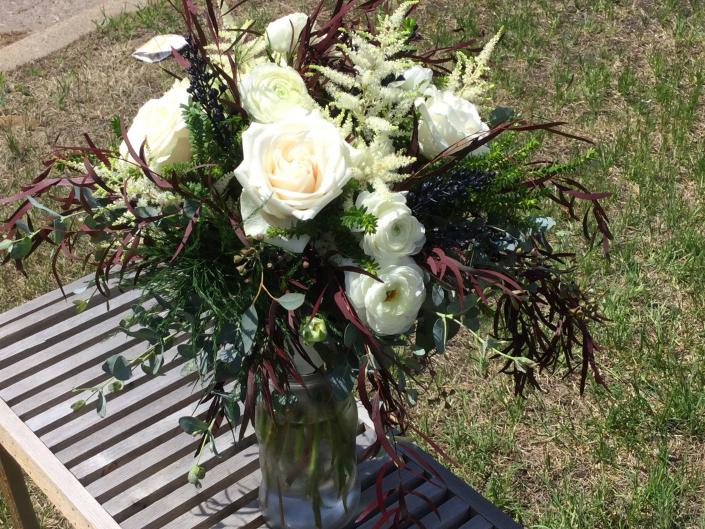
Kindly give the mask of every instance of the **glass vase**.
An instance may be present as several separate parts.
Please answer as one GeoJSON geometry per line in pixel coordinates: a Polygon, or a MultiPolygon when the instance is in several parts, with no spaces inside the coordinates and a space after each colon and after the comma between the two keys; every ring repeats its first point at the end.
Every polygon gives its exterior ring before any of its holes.
{"type": "Polygon", "coordinates": [[[325,378],[317,375],[310,375],[303,378],[304,385],[292,381],[287,395],[275,397],[273,414],[260,399],[256,412],[256,432],[259,444],[260,465],[262,477],[259,493],[260,509],[268,526],[273,529],[342,529],[355,517],[360,498],[360,485],[358,480],[356,460],[357,406],[351,393],[342,400],[336,400],[331,387],[325,378]]]}

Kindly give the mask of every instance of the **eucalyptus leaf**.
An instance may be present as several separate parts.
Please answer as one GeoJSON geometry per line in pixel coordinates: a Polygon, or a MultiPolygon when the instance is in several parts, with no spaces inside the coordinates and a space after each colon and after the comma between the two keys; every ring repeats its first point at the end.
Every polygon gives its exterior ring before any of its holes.
{"type": "Polygon", "coordinates": [[[138,207],[134,209],[135,215],[139,218],[148,218],[157,217],[159,214],[159,209],[149,206],[141,206],[143,207],[138,207]]]}
{"type": "Polygon", "coordinates": [[[305,300],[305,295],[300,293],[288,293],[276,299],[279,304],[287,310],[295,310],[302,306],[305,300]]]}
{"type": "Polygon", "coordinates": [[[72,302],[76,309],[76,313],[79,314],[83,312],[87,309],[89,304],[88,300],[82,299],[77,299],[72,301],[72,302]]]}
{"type": "Polygon", "coordinates": [[[431,289],[431,297],[433,304],[437,307],[441,306],[445,299],[445,292],[441,285],[434,283],[431,289]]]}
{"type": "Polygon", "coordinates": [[[100,205],[94,197],[92,191],[85,187],[80,187],[76,186],[74,189],[74,193],[75,199],[80,201],[83,197],[83,201],[92,209],[96,209],[100,207],[100,205]]]}
{"type": "Polygon", "coordinates": [[[447,329],[445,320],[442,318],[438,318],[434,324],[433,329],[433,337],[434,343],[436,350],[440,353],[444,353],[447,340],[447,329]]]}
{"type": "Polygon", "coordinates": [[[411,406],[415,406],[417,404],[418,392],[417,390],[413,389],[407,389],[405,393],[407,401],[411,406]]]}
{"type": "Polygon", "coordinates": [[[189,361],[185,363],[182,367],[180,371],[180,375],[183,376],[187,376],[192,374],[198,372],[198,367],[195,361],[193,360],[189,360],[189,361]]]}
{"type": "Polygon", "coordinates": [[[188,434],[196,436],[203,433],[207,431],[209,425],[205,422],[195,417],[189,416],[184,416],[179,419],[179,425],[184,432],[188,434]]]}
{"type": "Polygon", "coordinates": [[[71,409],[75,412],[76,412],[82,409],[86,406],[86,401],[84,400],[79,400],[73,403],[72,402],[71,409]]]}
{"type": "Polygon", "coordinates": [[[361,343],[361,335],[357,328],[353,324],[348,324],[344,331],[344,344],[346,348],[353,349],[359,344],[361,343]]]}
{"type": "Polygon", "coordinates": [[[61,215],[58,213],[45,206],[39,202],[32,196],[26,197],[33,207],[42,211],[46,213],[50,216],[57,219],[61,218],[61,215]]]}
{"type": "Polygon", "coordinates": [[[28,223],[24,220],[18,220],[15,224],[16,227],[19,233],[23,235],[30,235],[32,232],[29,227],[28,223]]]}
{"type": "Polygon", "coordinates": [[[241,329],[243,353],[248,354],[252,350],[257,332],[258,326],[258,315],[255,306],[251,305],[243,314],[241,320],[241,329]]]}
{"type": "Polygon", "coordinates": [[[190,359],[194,358],[196,354],[196,351],[192,344],[188,343],[189,344],[182,344],[177,346],[177,351],[183,358],[190,359]]]}
{"type": "Polygon", "coordinates": [[[51,241],[58,245],[63,240],[66,233],[66,226],[63,221],[59,217],[53,221],[53,230],[50,236],[51,241]]]}
{"type": "Polygon", "coordinates": [[[516,114],[512,108],[506,107],[498,107],[491,112],[488,119],[488,124],[491,129],[514,118],[516,114]]]}
{"type": "Polygon", "coordinates": [[[87,204],[91,210],[96,209],[100,207],[99,203],[95,199],[90,189],[84,187],[74,186],[73,191],[74,196],[75,200],[80,202],[81,198],[87,204]]]}
{"type": "Polygon", "coordinates": [[[32,241],[30,237],[25,237],[14,242],[10,250],[9,256],[13,259],[21,259],[29,254],[31,250],[32,246],[32,241]]]}
{"type": "Polygon", "coordinates": [[[344,363],[343,364],[339,364],[333,369],[327,372],[325,375],[330,385],[334,399],[339,402],[345,400],[350,394],[354,386],[355,382],[352,369],[344,363]]]}
{"type": "Polygon", "coordinates": [[[97,412],[100,417],[103,418],[107,415],[107,399],[102,391],[98,393],[97,406],[97,412]]]}
{"type": "Polygon", "coordinates": [[[237,401],[233,397],[224,399],[224,412],[227,418],[233,426],[233,427],[239,424],[240,420],[241,411],[237,401]]]}
{"type": "Polygon", "coordinates": [[[196,212],[200,206],[199,202],[190,198],[186,198],[183,203],[183,212],[188,218],[192,218],[195,216],[196,212]]]}
{"type": "Polygon", "coordinates": [[[124,381],[129,380],[132,375],[132,369],[127,360],[121,355],[114,355],[107,359],[102,367],[104,371],[119,380],[124,381]]]}
{"type": "Polygon", "coordinates": [[[154,354],[148,358],[148,360],[142,363],[141,367],[144,373],[148,375],[155,376],[159,373],[162,367],[164,362],[164,358],[162,354],[154,354]]]}

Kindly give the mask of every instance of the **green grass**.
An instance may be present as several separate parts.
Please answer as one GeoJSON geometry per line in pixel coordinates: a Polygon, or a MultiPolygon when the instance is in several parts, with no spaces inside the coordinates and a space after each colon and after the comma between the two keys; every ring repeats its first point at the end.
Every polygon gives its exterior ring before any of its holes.
{"type": "MultiPolygon", "coordinates": [[[[463,337],[438,366],[438,384],[448,395],[448,405],[435,394],[421,402],[419,418],[458,462],[457,473],[531,529],[705,529],[705,163],[705,109],[702,102],[705,79],[705,4],[692,0],[614,1],[588,0],[443,0],[427,4],[418,17],[423,22],[425,13],[439,20],[426,30],[426,38],[442,42],[457,37],[451,15],[469,36],[484,33],[486,38],[503,25],[507,32],[494,58],[495,104],[514,106],[532,120],[564,119],[571,131],[594,138],[599,154],[580,177],[589,187],[614,193],[608,207],[615,238],[609,263],[580,244],[579,226],[567,222],[555,234],[557,246],[585,248],[576,262],[579,275],[593,288],[611,322],[598,333],[605,350],[598,356],[609,387],[589,385],[585,396],[579,398],[576,379],[542,375],[544,393],[533,393],[525,400],[513,399],[509,382],[478,357],[475,343],[463,337]]],[[[37,168],[30,163],[44,153],[43,142],[68,126],[108,137],[110,116],[120,111],[131,114],[144,99],[162,88],[157,69],[96,52],[117,44],[126,55],[149,34],[178,26],[178,20],[162,6],[103,22],[95,40],[85,40],[51,61],[0,77],[0,114],[29,112],[38,105],[47,112],[39,125],[49,130],[39,137],[22,128],[0,129],[0,173],[10,178],[0,182],[0,192],[15,187],[37,168]],[[92,81],[89,93],[79,92],[85,81],[92,81]],[[78,113],[83,122],[69,122],[69,115],[78,113]],[[86,52],[93,66],[86,70],[86,52]]],[[[39,264],[28,281],[5,269],[0,279],[15,288],[0,295],[0,307],[8,307],[54,286],[39,264]]],[[[557,138],[547,141],[546,157],[559,158],[583,146],[557,138]]],[[[44,527],[61,526],[47,514],[44,527]]]]}
{"type": "MultiPolygon", "coordinates": [[[[705,76],[705,6],[695,2],[635,2],[573,2],[493,0],[456,9],[460,25],[471,15],[470,30],[480,28],[489,34],[503,24],[507,33],[495,56],[496,104],[512,104],[532,120],[560,118],[568,122],[568,128],[595,139],[598,149],[597,161],[580,175],[590,188],[614,193],[608,205],[615,237],[608,263],[594,251],[580,255],[576,265],[584,283],[593,287],[611,323],[598,333],[605,348],[599,358],[608,383],[607,390],[591,385],[583,398],[579,398],[574,380],[543,376],[546,393],[534,393],[525,401],[510,399],[508,382],[476,366],[472,343],[458,345],[447,363],[441,363],[440,383],[445,387],[460,387],[451,398],[450,410],[431,402],[423,405],[428,429],[440,437],[460,464],[458,472],[494,501],[531,528],[705,528],[705,324],[705,229],[705,178],[703,86],[705,76]],[[467,372],[457,372],[458,360],[467,359],[467,372]]],[[[549,138],[547,154],[557,158],[580,146],[549,138]]],[[[558,243],[568,248],[579,242],[579,226],[570,226],[558,243]]],[[[444,39],[448,24],[431,38],[444,39]]]]}

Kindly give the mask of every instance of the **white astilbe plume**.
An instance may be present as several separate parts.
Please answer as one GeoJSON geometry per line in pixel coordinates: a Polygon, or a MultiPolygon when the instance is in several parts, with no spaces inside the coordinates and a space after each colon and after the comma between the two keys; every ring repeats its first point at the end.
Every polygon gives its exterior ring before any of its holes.
{"type": "Polygon", "coordinates": [[[235,22],[230,14],[223,18],[223,24],[218,33],[219,40],[218,44],[208,44],[205,48],[212,60],[218,63],[228,73],[231,68],[225,52],[230,52],[234,61],[238,66],[241,75],[265,58],[266,44],[264,37],[259,36],[253,38],[249,35],[243,36],[243,32],[249,31],[254,24],[254,20],[247,20],[239,24],[235,22]]]}
{"type": "MultiPolygon", "coordinates": [[[[110,169],[102,163],[92,166],[95,172],[109,187],[120,193],[125,189],[129,198],[137,203],[137,207],[156,206],[164,206],[177,203],[177,197],[172,193],[160,189],[135,166],[123,160],[115,160],[110,169]]],[[[68,167],[77,171],[84,171],[85,167],[82,162],[65,161],[64,164],[68,167]]],[[[97,187],[93,192],[96,197],[104,197],[109,193],[101,187],[97,187]]],[[[107,206],[108,209],[125,207],[121,202],[107,206]]]]}
{"type": "Polygon", "coordinates": [[[379,133],[369,143],[361,142],[356,145],[357,150],[353,173],[354,178],[371,183],[378,189],[384,189],[388,184],[403,180],[407,175],[401,174],[399,170],[414,162],[415,158],[401,154],[396,152],[392,141],[388,135],[379,133]]]}
{"type": "Polygon", "coordinates": [[[402,27],[407,14],[417,1],[403,2],[391,15],[381,17],[378,24],[379,30],[375,35],[359,30],[350,34],[350,45],[340,45],[339,49],[352,63],[355,73],[351,75],[326,67],[311,66],[328,80],[324,87],[333,101],[328,105],[341,111],[355,123],[356,137],[351,142],[361,155],[354,173],[355,178],[375,184],[396,182],[404,178],[398,171],[416,160],[395,150],[392,138],[405,132],[401,124],[408,123],[417,94],[386,86],[389,78],[395,78],[402,72],[414,65],[414,61],[401,55],[414,49],[408,42],[408,32],[402,27]]]}
{"type": "Polygon", "coordinates": [[[489,70],[488,63],[491,55],[504,32],[503,26],[492,39],[486,44],[481,52],[475,57],[469,57],[462,53],[457,53],[457,60],[456,65],[452,73],[448,78],[447,89],[452,91],[459,96],[474,103],[479,103],[486,99],[488,93],[494,86],[481,77],[489,70]]]}

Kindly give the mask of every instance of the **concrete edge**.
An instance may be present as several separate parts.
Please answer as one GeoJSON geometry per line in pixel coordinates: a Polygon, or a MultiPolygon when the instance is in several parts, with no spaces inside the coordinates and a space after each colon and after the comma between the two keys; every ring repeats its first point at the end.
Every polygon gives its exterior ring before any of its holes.
{"type": "Polygon", "coordinates": [[[8,72],[28,63],[35,61],[63,48],[96,29],[96,21],[102,20],[103,16],[115,16],[125,12],[133,12],[147,4],[149,0],[102,0],[97,5],[84,10],[69,18],[30,34],[22,39],[0,49],[0,72],[8,72]]]}

